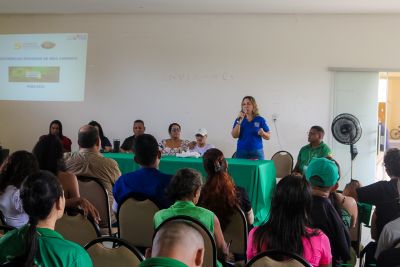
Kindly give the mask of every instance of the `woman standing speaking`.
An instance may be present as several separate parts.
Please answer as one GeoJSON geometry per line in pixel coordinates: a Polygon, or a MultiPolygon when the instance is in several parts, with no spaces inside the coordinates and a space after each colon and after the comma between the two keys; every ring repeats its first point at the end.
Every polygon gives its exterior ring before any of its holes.
{"type": "Polygon", "coordinates": [[[253,159],[264,159],[263,143],[261,139],[269,140],[270,136],[270,131],[265,119],[259,115],[257,104],[254,97],[250,96],[245,96],[242,101],[241,106],[241,110],[236,120],[235,120],[231,134],[232,134],[233,138],[238,138],[236,154],[236,158],[253,159]]]}

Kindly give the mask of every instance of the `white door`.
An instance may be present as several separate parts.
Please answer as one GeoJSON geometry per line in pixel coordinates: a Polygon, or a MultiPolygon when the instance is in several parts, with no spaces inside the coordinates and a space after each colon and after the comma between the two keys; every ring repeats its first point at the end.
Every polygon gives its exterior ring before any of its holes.
{"type": "MultiPolygon", "coordinates": [[[[356,144],[358,151],[358,155],[353,162],[353,179],[357,179],[364,185],[373,183],[375,179],[375,172],[377,141],[378,113],[378,96],[379,76],[379,72],[355,72],[333,71],[333,112],[332,121],[338,115],[342,113],[349,113],[357,117],[361,123],[362,129],[362,135],[360,139],[356,144]]],[[[350,172],[351,164],[350,149],[348,145],[341,144],[332,137],[332,148],[335,159],[339,162],[342,172],[342,176],[340,184],[341,188],[350,181],[351,170],[350,172]]]]}

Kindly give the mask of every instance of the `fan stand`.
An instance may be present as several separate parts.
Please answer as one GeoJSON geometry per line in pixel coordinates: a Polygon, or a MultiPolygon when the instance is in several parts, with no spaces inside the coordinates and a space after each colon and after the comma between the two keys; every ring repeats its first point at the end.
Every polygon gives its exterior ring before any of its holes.
{"type": "Polygon", "coordinates": [[[351,160],[351,178],[350,182],[354,181],[353,180],[353,162],[357,155],[358,155],[358,151],[355,145],[354,144],[350,144],[350,148],[351,160]]]}

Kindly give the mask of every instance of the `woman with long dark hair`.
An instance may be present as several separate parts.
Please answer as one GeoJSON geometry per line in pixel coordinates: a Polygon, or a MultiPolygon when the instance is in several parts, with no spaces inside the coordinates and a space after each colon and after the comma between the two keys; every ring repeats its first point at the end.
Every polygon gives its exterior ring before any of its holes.
{"type": "Polygon", "coordinates": [[[97,223],[99,219],[99,214],[97,210],[89,201],[84,198],[80,197],[78,181],[75,175],[66,171],[63,156],[63,149],[58,137],[53,135],[47,135],[40,139],[35,146],[32,153],[35,155],[38,161],[40,169],[49,171],[56,175],[60,182],[63,188],[66,201],[66,208],[81,208],[84,212],[84,214],[89,214],[97,223]]]}
{"type": "Polygon", "coordinates": [[[230,216],[234,214],[233,213],[236,206],[240,207],[245,214],[249,225],[253,225],[254,218],[253,211],[247,193],[244,188],[235,185],[231,177],[228,173],[228,166],[222,151],[216,148],[208,149],[203,156],[203,162],[204,168],[207,174],[207,181],[203,187],[201,197],[199,201],[199,205],[214,212],[220,220],[222,231],[229,223],[230,216]]]}
{"type": "Polygon", "coordinates": [[[247,252],[247,258],[250,259],[259,253],[266,250],[276,249],[297,254],[302,256],[313,266],[319,266],[321,267],[330,266],[332,259],[331,250],[329,240],[325,234],[319,230],[310,228],[309,220],[312,201],[311,188],[308,181],[297,176],[287,176],[278,183],[272,200],[270,214],[268,221],[262,226],[253,228],[249,234],[247,252]]]}
{"type": "Polygon", "coordinates": [[[23,180],[28,175],[39,171],[38,163],[34,155],[26,151],[16,151],[9,156],[0,169],[0,210],[3,214],[6,224],[10,226],[18,228],[24,226],[28,221],[28,216],[22,208],[22,203],[20,199],[20,188],[23,180]]]}
{"type": "Polygon", "coordinates": [[[77,244],[63,239],[61,235],[54,230],[56,221],[62,217],[64,211],[65,201],[61,185],[58,180],[52,173],[45,171],[42,171],[28,176],[23,182],[20,195],[24,209],[29,216],[29,224],[21,228],[9,232],[0,239],[0,264],[10,261],[18,263],[22,266],[92,266],[91,259],[85,250],[77,244]]]}
{"type": "Polygon", "coordinates": [[[98,129],[100,138],[101,140],[101,147],[102,151],[106,152],[110,152],[112,150],[112,146],[109,140],[104,134],[102,127],[97,121],[92,121],[87,124],[95,127],[98,129]]]}
{"type": "MultiPolygon", "coordinates": [[[[71,147],[72,143],[70,139],[64,135],[63,134],[63,129],[61,121],[57,120],[53,120],[50,124],[49,129],[49,134],[47,135],[53,135],[57,136],[60,140],[63,147],[63,152],[71,152],[71,147]]],[[[45,135],[40,137],[40,139],[44,137],[45,135]]]]}

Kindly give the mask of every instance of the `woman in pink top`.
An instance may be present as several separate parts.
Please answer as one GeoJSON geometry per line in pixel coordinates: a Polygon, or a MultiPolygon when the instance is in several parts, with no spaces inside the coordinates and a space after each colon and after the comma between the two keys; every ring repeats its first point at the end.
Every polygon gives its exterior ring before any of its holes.
{"type": "Polygon", "coordinates": [[[269,220],[263,225],[252,229],[249,234],[247,249],[247,259],[249,260],[259,253],[267,250],[276,249],[294,253],[300,255],[313,266],[325,267],[330,266],[332,259],[331,250],[329,240],[323,232],[317,229],[308,228],[309,223],[308,219],[312,203],[311,187],[307,181],[297,176],[287,176],[280,181],[277,186],[272,201],[269,220]]]}

